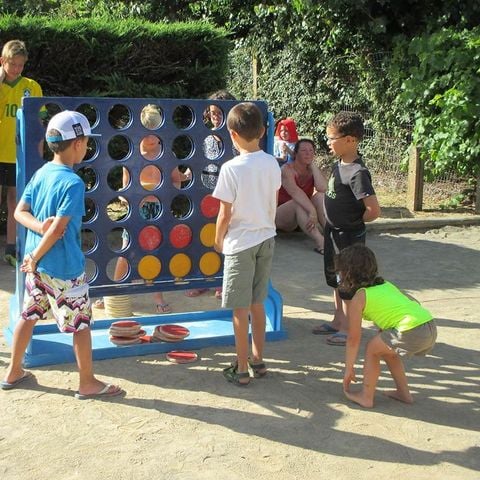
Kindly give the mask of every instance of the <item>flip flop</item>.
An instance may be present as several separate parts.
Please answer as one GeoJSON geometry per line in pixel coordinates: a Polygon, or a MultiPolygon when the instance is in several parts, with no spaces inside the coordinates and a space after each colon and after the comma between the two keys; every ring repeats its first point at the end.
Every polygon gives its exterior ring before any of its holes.
{"type": "Polygon", "coordinates": [[[111,384],[105,384],[104,388],[102,388],[99,392],[91,394],[81,394],[78,390],[75,394],[75,398],[79,400],[96,399],[108,397],[112,397],[120,395],[125,391],[118,386],[111,384]],[[113,392],[109,390],[113,388],[113,392]]]}
{"type": "Polygon", "coordinates": [[[171,313],[172,311],[172,309],[168,303],[166,303],[162,304],[160,303],[156,305],[157,314],[158,313],[171,313]]]}
{"type": "Polygon", "coordinates": [[[191,298],[199,296],[209,291],[209,288],[197,288],[199,289],[195,289],[187,290],[185,293],[186,296],[191,298]]]}
{"type": "Polygon", "coordinates": [[[25,371],[23,375],[18,379],[12,382],[8,382],[5,380],[0,383],[0,386],[2,390],[10,390],[15,388],[20,384],[25,381],[31,378],[34,378],[34,376],[31,372],[27,371],[25,371]]]}
{"type": "Polygon", "coordinates": [[[333,327],[328,323],[322,323],[312,329],[312,333],[316,335],[330,335],[338,333],[338,330],[333,327]]]}
{"type": "Polygon", "coordinates": [[[315,252],[321,255],[324,255],[324,251],[323,247],[322,249],[317,247],[313,249],[315,252]]]}
{"type": "Polygon", "coordinates": [[[347,338],[347,334],[339,332],[338,332],[326,338],[326,343],[330,345],[337,346],[345,346],[346,344],[347,338]]]}

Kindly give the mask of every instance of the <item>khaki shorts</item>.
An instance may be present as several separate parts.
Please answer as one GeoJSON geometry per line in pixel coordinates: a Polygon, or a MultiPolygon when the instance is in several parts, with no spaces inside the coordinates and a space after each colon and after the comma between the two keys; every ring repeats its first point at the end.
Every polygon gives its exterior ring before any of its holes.
{"type": "Polygon", "coordinates": [[[47,313],[51,310],[60,331],[65,332],[76,332],[89,327],[93,323],[91,306],[86,275],[84,274],[72,280],[63,280],[51,277],[45,273],[36,272],[27,274],[25,282],[25,292],[22,316],[23,320],[32,321],[43,320],[47,318],[47,313]]]}
{"type": "Polygon", "coordinates": [[[413,356],[425,356],[431,352],[436,341],[437,335],[436,323],[432,320],[426,323],[407,331],[400,332],[395,329],[385,330],[380,333],[381,339],[399,355],[408,357],[413,356]]]}
{"type": "Polygon", "coordinates": [[[268,286],[270,277],[275,241],[273,237],[266,240],[260,244],[235,254],[225,256],[224,264],[223,293],[222,306],[225,308],[247,308],[254,304],[263,303],[268,293],[268,286]]]}

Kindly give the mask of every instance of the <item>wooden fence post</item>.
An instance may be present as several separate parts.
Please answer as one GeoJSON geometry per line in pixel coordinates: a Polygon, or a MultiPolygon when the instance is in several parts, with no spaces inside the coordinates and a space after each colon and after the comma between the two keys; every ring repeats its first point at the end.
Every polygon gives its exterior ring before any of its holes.
{"type": "Polygon", "coordinates": [[[258,62],[256,53],[254,52],[252,56],[252,87],[253,99],[257,99],[258,97],[258,62]]]}
{"type": "Polygon", "coordinates": [[[410,151],[408,173],[407,196],[407,208],[412,211],[421,211],[423,206],[423,174],[424,172],[423,163],[420,158],[420,151],[419,147],[412,145],[410,151]]]}

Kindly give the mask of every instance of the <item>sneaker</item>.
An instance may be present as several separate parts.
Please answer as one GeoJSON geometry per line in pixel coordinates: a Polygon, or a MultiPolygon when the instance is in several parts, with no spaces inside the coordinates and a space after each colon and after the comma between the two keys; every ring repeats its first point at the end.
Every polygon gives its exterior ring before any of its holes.
{"type": "Polygon", "coordinates": [[[3,258],[4,258],[4,261],[9,264],[13,267],[16,268],[17,264],[17,260],[15,255],[14,254],[6,253],[3,258]]]}

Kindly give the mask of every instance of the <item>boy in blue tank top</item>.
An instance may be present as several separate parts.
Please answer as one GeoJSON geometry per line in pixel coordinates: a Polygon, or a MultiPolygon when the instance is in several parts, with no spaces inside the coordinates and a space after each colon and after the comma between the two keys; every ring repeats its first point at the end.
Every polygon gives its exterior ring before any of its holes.
{"type": "Polygon", "coordinates": [[[89,135],[94,137],[86,116],[74,111],[64,111],[52,117],[47,127],[46,140],[50,149],[54,154],[53,160],[44,164],[30,179],[15,210],[15,219],[27,228],[25,249],[26,253],[20,268],[26,274],[24,303],[22,313],[14,331],[11,359],[5,378],[0,385],[3,390],[10,390],[34,376],[22,368],[23,356],[32,336],[34,325],[38,320],[45,319],[51,309],[60,331],[73,334],[73,347],[79,370],[79,388],[74,397],[81,399],[115,396],[124,392],[120,387],[102,382],[93,375],[93,367],[90,325],[92,321],[87,279],[85,272],[85,260],[81,247],[81,229],[82,217],[85,213],[84,204],[84,182],[73,170],[73,166],[81,162],[86,154],[89,135]]]}
{"type": "Polygon", "coordinates": [[[352,297],[347,306],[349,330],[346,346],[346,355],[343,385],[345,395],[351,400],[366,408],[373,407],[376,387],[380,372],[380,360],[384,360],[391,373],[397,390],[384,392],[388,397],[407,403],[412,403],[413,399],[409,389],[403,363],[401,358],[407,356],[424,356],[431,352],[435,343],[437,334],[435,322],[430,312],[424,308],[412,297],[402,292],[391,283],[378,276],[377,262],[372,251],[362,244],[355,244],[341,251],[335,258],[335,267],[340,279],[338,288],[352,297]],[[350,384],[356,381],[354,366],[357,358],[361,339],[361,326],[362,318],[373,323],[379,328],[379,332],[367,343],[366,348],[363,375],[363,388],[359,391],[351,391],[350,384]]]}

